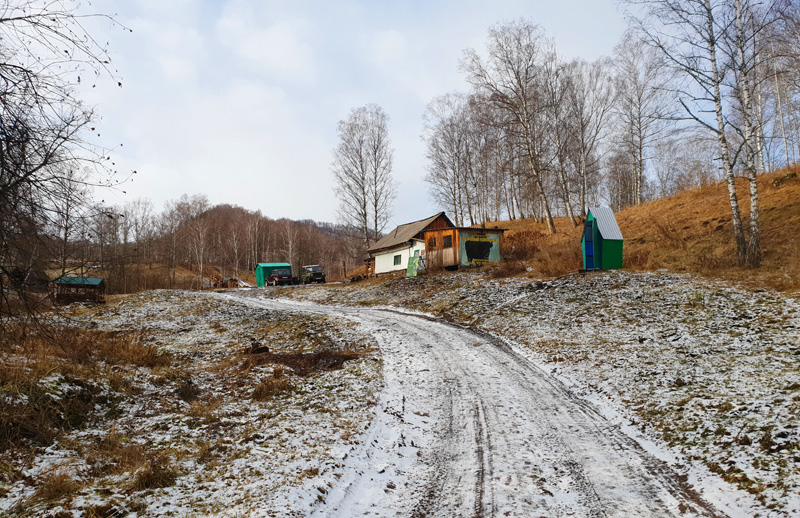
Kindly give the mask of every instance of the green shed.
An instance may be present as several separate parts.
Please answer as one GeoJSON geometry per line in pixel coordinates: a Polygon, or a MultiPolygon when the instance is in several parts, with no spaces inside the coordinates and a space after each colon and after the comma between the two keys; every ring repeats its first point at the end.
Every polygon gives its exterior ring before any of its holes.
{"type": "Polygon", "coordinates": [[[583,264],[585,270],[600,269],[615,269],[622,268],[623,258],[623,237],[620,230],[613,212],[610,208],[599,207],[589,209],[582,238],[583,264]]]}
{"type": "Polygon", "coordinates": [[[288,263],[258,263],[255,269],[257,285],[258,287],[262,287],[266,284],[266,280],[272,272],[273,270],[282,269],[288,269],[291,273],[291,265],[288,263]]]}

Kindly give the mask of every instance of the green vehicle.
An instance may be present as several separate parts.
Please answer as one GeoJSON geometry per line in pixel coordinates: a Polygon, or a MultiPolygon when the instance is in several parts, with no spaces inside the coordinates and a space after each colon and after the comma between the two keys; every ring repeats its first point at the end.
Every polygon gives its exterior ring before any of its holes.
{"type": "Polygon", "coordinates": [[[307,265],[302,267],[303,269],[301,276],[301,280],[303,284],[308,284],[313,282],[320,283],[325,283],[326,281],[325,275],[322,266],[318,265],[307,265]]]}

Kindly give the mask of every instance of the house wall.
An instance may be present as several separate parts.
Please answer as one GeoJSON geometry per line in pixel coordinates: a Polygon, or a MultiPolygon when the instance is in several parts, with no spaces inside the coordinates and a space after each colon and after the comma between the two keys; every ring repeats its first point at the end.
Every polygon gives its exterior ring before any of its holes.
{"type": "Polygon", "coordinates": [[[398,248],[380,253],[375,255],[375,274],[380,274],[395,271],[406,270],[408,265],[409,258],[413,256],[416,252],[421,255],[425,249],[424,243],[421,241],[414,240],[413,245],[405,248],[398,248]],[[398,255],[401,256],[399,265],[394,265],[394,257],[398,255]]]}
{"type": "Polygon", "coordinates": [[[462,266],[466,267],[479,266],[500,261],[503,236],[503,230],[498,229],[462,228],[446,228],[425,231],[426,256],[428,268],[439,268],[453,266],[462,266]],[[445,236],[450,236],[452,244],[448,249],[444,247],[445,236]]]}
{"type": "Polygon", "coordinates": [[[425,231],[425,246],[427,267],[433,269],[458,265],[459,234],[456,228],[442,228],[438,229],[425,231]],[[451,246],[445,249],[444,244],[445,236],[449,236],[451,240],[451,246]]]}
{"type": "Polygon", "coordinates": [[[619,240],[603,240],[602,242],[601,269],[617,269],[622,268],[623,258],[623,241],[619,240]]]}

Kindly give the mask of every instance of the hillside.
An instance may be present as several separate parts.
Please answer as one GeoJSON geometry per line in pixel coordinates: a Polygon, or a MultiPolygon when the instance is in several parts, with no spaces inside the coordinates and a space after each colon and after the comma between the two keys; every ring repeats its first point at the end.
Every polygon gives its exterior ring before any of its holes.
{"type": "MultiPolygon", "coordinates": [[[[650,271],[664,269],[675,272],[685,272],[743,282],[753,287],[765,286],[782,291],[797,291],[800,287],[800,234],[786,231],[800,226],[800,165],[789,169],[761,176],[759,180],[760,219],[763,259],[760,269],[742,268],[736,265],[731,218],[726,185],[721,183],[688,191],[620,211],[616,216],[624,238],[624,268],[633,271],[650,271]]],[[[548,236],[545,224],[526,219],[489,223],[508,230],[508,251],[517,259],[496,274],[500,275],[518,273],[531,266],[530,276],[554,277],[581,268],[580,242],[582,227],[573,227],[567,218],[558,218],[556,222],[557,234],[548,236]]],[[[749,216],[749,200],[746,181],[742,179],[737,182],[737,190],[745,219],[749,216]]]]}

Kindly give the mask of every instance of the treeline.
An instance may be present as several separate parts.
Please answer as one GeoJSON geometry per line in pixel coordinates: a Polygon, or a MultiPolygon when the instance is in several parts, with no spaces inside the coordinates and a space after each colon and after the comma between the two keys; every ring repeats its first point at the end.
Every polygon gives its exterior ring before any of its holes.
{"type": "Polygon", "coordinates": [[[254,211],[226,204],[212,206],[205,195],[184,196],[179,199],[168,201],[161,212],[157,212],[149,199],[137,199],[120,206],[73,206],[73,217],[52,228],[53,243],[59,252],[51,257],[59,257],[58,269],[64,274],[77,272],[83,274],[94,269],[101,270],[112,292],[131,292],[156,288],[204,288],[221,285],[226,278],[250,279],[258,262],[289,262],[296,273],[305,264],[323,264],[329,279],[342,279],[346,272],[356,267],[359,256],[357,241],[345,227],[305,220],[272,219],[254,211]]]}
{"type": "Polygon", "coordinates": [[[591,61],[564,58],[541,27],[521,19],[490,28],[485,53],[467,49],[459,65],[472,90],[438,96],[428,105],[422,138],[427,145],[428,181],[432,196],[460,226],[488,221],[532,217],[552,223],[553,216],[568,216],[577,222],[590,204],[606,204],[616,210],[723,179],[729,164],[736,176],[747,176],[750,165],[762,173],[800,160],[800,10],[796,1],[768,3],[682,0],[678,2],[629,1],[639,17],[631,16],[631,28],[610,57],[591,61]],[[720,131],[726,139],[727,161],[721,160],[720,131]],[[712,76],[712,67],[718,75],[716,83],[696,80],[712,76]],[[672,41],[670,33],[688,35],[685,41],[672,41]],[[704,41],[703,31],[711,27],[712,42],[704,41]],[[696,25],[688,27],[681,14],[696,25]],[[694,62],[688,59],[694,48],[694,62]]]}

